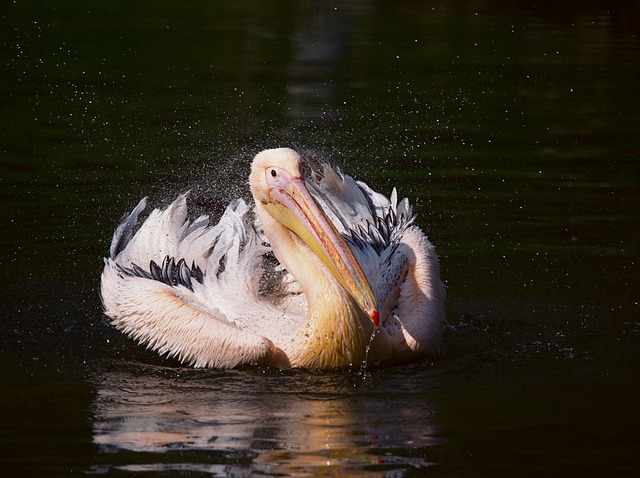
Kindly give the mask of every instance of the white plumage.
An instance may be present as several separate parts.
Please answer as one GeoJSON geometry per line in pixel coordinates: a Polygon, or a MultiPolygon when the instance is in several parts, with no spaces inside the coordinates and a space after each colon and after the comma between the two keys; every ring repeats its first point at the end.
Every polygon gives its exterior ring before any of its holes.
{"type": "Polygon", "coordinates": [[[389,199],[325,164],[310,162],[312,174],[305,178],[301,158],[294,151],[284,148],[261,152],[253,161],[250,185],[257,205],[251,208],[242,200],[233,200],[215,226],[205,216],[189,221],[185,193],[164,210],[154,209],[136,232],[135,227],[147,201],[143,199],[116,229],[102,276],[101,294],[105,311],[113,325],[151,349],[197,367],[229,368],[247,364],[284,367],[299,366],[315,369],[355,368],[366,362],[413,361],[435,353],[444,319],[444,291],[434,248],[416,225],[407,199],[398,202],[395,188],[389,199]]]}

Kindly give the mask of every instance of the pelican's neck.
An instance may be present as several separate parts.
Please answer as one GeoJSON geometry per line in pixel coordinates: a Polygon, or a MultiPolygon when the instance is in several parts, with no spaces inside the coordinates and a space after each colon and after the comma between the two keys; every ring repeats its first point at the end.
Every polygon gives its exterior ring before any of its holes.
{"type": "Polygon", "coordinates": [[[263,228],[277,259],[296,279],[302,288],[308,303],[307,321],[289,354],[291,365],[314,369],[322,369],[358,367],[367,359],[371,362],[379,362],[389,358],[388,345],[383,334],[376,334],[376,340],[372,340],[374,329],[373,323],[369,317],[309,247],[301,240],[264,210],[261,204],[257,203],[257,212],[262,222],[263,228]]]}

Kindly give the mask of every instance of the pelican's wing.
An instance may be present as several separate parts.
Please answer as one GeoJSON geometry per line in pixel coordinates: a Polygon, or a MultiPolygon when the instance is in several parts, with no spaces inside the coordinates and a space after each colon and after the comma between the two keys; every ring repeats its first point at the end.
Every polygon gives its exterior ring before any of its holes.
{"type": "Polygon", "coordinates": [[[185,193],[164,210],[154,210],[137,232],[133,234],[138,216],[146,205],[146,199],[142,200],[129,216],[125,217],[115,232],[109,257],[105,262],[101,285],[101,296],[105,312],[116,327],[152,349],[197,367],[231,368],[244,364],[270,364],[276,355],[276,348],[272,342],[247,326],[247,322],[265,320],[274,308],[260,297],[263,255],[267,250],[253,228],[249,207],[241,200],[232,203],[216,226],[209,226],[207,217],[202,216],[192,223],[188,219],[185,193]]]}
{"type": "Polygon", "coordinates": [[[317,165],[311,165],[314,173],[308,181],[309,189],[346,240],[368,279],[378,303],[381,324],[390,336],[394,351],[394,357],[398,360],[412,360],[418,357],[435,353],[444,323],[444,287],[439,276],[439,262],[434,247],[425,235],[415,224],[411,205],[406,198],[398,202],[397,191],[393,189],[390,198],[376,192],[365,184],[335,170],[325,163],[319,169],[317,165]]]}
{"type": "Polygon", "coordinates": [[[417,226],[412,225],[396,238],[393,244],[387,247],[380,256],[379,271],[372,286],[380,308],[380,322],[388,334],[393,345],[393,356],[398,361],[410,361],[429,355],[434,355],[437,351],[445,319],[444,308],[445,290],[440,278],[438,257],[434,246],[417,226]]]}
{"type": "Polygon", "coordinates": [[[350,230],[356,230],[370,223],[375,223],[376,210],[367,195],[351,177],[333,169],[328,163],[308,163],[312,168],[313,175],[305,181],[309,190],[341,234],[348,235],[350,230]]]}
{"type": "Polygon", "coordinates": [[[414,217],[411,206],[406,198],[398,203],[395,187],[390,198],[376,192],[362,182],[356,181],[350,176],[335,170],[327,163],[314,164],[314,173],[307,183],[309,189],[336,227],[346,240],[363,269],[373,288],[379,274],[379,267],[386,254],[389,254],[388,247],[394,245],[401,234],[413,223],[414,217]]]}

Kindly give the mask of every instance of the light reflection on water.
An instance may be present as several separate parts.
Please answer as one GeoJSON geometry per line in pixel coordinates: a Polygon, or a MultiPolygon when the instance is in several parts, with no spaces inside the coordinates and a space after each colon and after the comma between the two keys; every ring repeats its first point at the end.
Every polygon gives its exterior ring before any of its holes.
{"type": "Polygon", "coordinates": [[[211,372],[136,365],[137,371],[108,371],[96,378],[96,397],[94,405],[93,441],[99,448],[103,463],[90,467],[92,473],[102,473],[112,469],[133,471],[188,470],[222,474],[245,475],[253,473],[288,474],[342,473],[348,470],[422,468],[432,464],[419,450],[443,443],[433,422],[434,413],[428,402],[421,402],[416,394],[397,394],[392,410],[389,406],[390,389],[382,396],[369,386],[367,376],[318,375],[301,372],[211,372]]]}

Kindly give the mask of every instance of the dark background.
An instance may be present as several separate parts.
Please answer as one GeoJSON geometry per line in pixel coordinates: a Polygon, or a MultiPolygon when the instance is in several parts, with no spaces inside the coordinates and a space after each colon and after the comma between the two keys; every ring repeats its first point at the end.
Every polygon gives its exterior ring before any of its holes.
{"type": "Polygon", "coordinates": [[[351,2],[257,1],[188,2],[16,2],[3,7],[0,91],[0,249],[0,378],[0,464],[6,470],[39,475],[156,473],[168,475],[362,473],[533,476],[583,475],[637,476],[640,278],[638,272],[640,117],[640,11],[636,2],[355,1],[351,2]],[[191,188],[200,208],[216,217],[231,197],[248,196],[246,177],[252,156],[276,145],[315,150],[357,178],[388,194],[394,186],[414,203],[418,223],[437,246],[448,294],[446,327],[441,357],[426,363],[360,375],[248,370],[221,372],[186,369],[147,352],[110,328],[101,311],[98,289],[102,263],[118,218],[147,194],[156,206],[191,188]]]}

